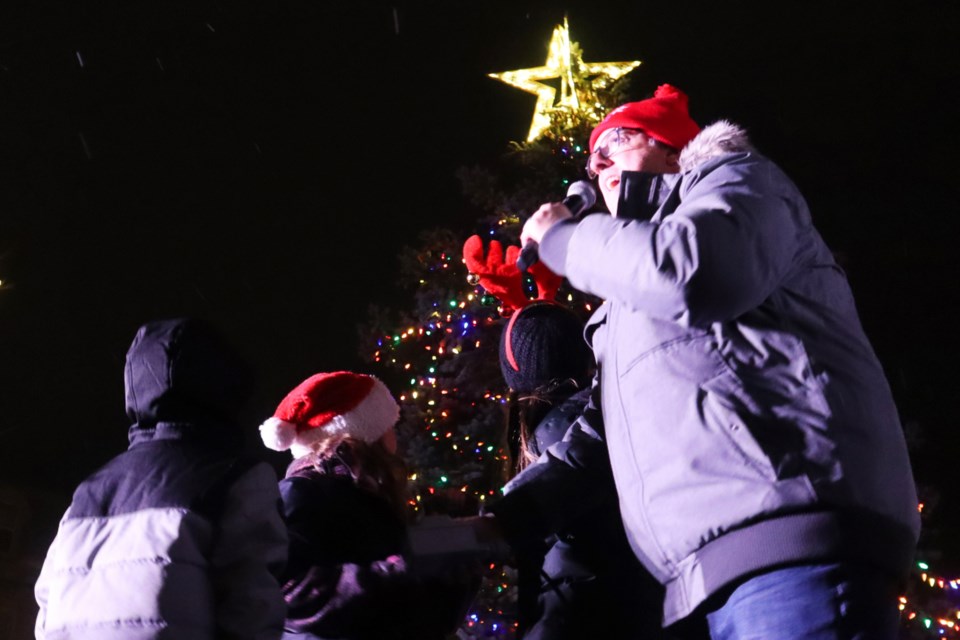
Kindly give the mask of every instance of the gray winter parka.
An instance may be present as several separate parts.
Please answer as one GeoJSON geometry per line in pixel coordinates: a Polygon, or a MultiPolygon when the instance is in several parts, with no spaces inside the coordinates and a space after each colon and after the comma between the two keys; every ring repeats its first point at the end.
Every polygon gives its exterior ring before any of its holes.
{"type": "Polygon", "coordinates": [[[553,226],[540,242],[540,259],[577,288],[605,299],[589,322],[585,333],[595,352],[606,439],[628,534],[636,555],[665,586],[664,625],[684,618],[711,594],[751,572],[793,562],[836,559],[868,562],[903,576],[909,566],[919,531],[916,491],[901,425],[884,372],[861,326],[847,279],[813,225],[806,202],[794,184],[776,165],[753,150],[741,129],[723,120],[703,130],[681,153],[682,173],[661,207],[649,222],[594,215],[553,226]]]}

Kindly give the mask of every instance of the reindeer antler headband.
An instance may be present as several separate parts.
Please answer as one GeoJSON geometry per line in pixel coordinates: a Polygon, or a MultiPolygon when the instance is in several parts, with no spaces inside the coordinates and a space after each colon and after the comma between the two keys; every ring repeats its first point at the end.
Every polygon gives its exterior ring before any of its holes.
{"type": "Polygon", "coordinates": [[[486,291],[500,300],[502,304],[504,317],[511,315],[516,311],[532,303],[542,301],[553,302],[563,278],[555,274],[540,260],[527,270],[537,286],[537,297],[532,299],[527,297],[523,287],[523,276],[516,263],[521,250],[519,246],[508,246],[505,254],[502,244],[496,240],[491,240],[488,253],[484,256],[483,241],[479,235],[473,235],[466,240],[463,249],[463,257],[469,272],[477,277],[480,283],[486,291]]]}

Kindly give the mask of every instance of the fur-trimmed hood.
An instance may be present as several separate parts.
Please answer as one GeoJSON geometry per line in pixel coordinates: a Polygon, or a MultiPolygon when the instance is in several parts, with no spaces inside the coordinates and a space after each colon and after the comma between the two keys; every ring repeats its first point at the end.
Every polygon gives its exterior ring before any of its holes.
{"type": "Polygon", "coordinates": [[[679,159],[682,172],[686,172],[699,166],[708,160],[726,153],[753,151],[753,148],[744,129],[726,120],[720,120],[702,129],[682,150],[679,159]]]}

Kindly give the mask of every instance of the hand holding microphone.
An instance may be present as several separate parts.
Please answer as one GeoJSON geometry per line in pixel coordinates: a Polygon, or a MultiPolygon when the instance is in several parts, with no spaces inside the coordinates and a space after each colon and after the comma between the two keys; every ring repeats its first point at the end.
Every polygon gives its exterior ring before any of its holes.
{"type": "Polygon", "coordinates": [[[570,216],[565,215],[553,204],[544,205],[525,223],[521,235],[523,246],[516,264],[517,268],[522,271],[526,271],[539,260],[538,249],[539,241],[547,230],[558,222],[571,216],[576,217],[589,208],[596,202],[596,193],[590,182],[582,180],[571,184],[565,197],[561,203],[569,210],[570,216]]]}

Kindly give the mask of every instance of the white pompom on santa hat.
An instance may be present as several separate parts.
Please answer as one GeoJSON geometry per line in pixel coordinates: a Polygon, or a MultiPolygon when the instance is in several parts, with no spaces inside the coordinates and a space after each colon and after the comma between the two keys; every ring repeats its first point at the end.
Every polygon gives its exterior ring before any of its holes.
{"type": "Polygon", "coordinates": [[[386,386],[374,376],[343,371],[316,374],[303,381],[283,399],[272,416],[260,426],[261,439],[268,448],[278,451],[290,450],[296,459],[311,452],[313,445],[327,438],[339,435],[345,435],[371,443],[381,438],[399,420],[400,408],[386,386]]]}

